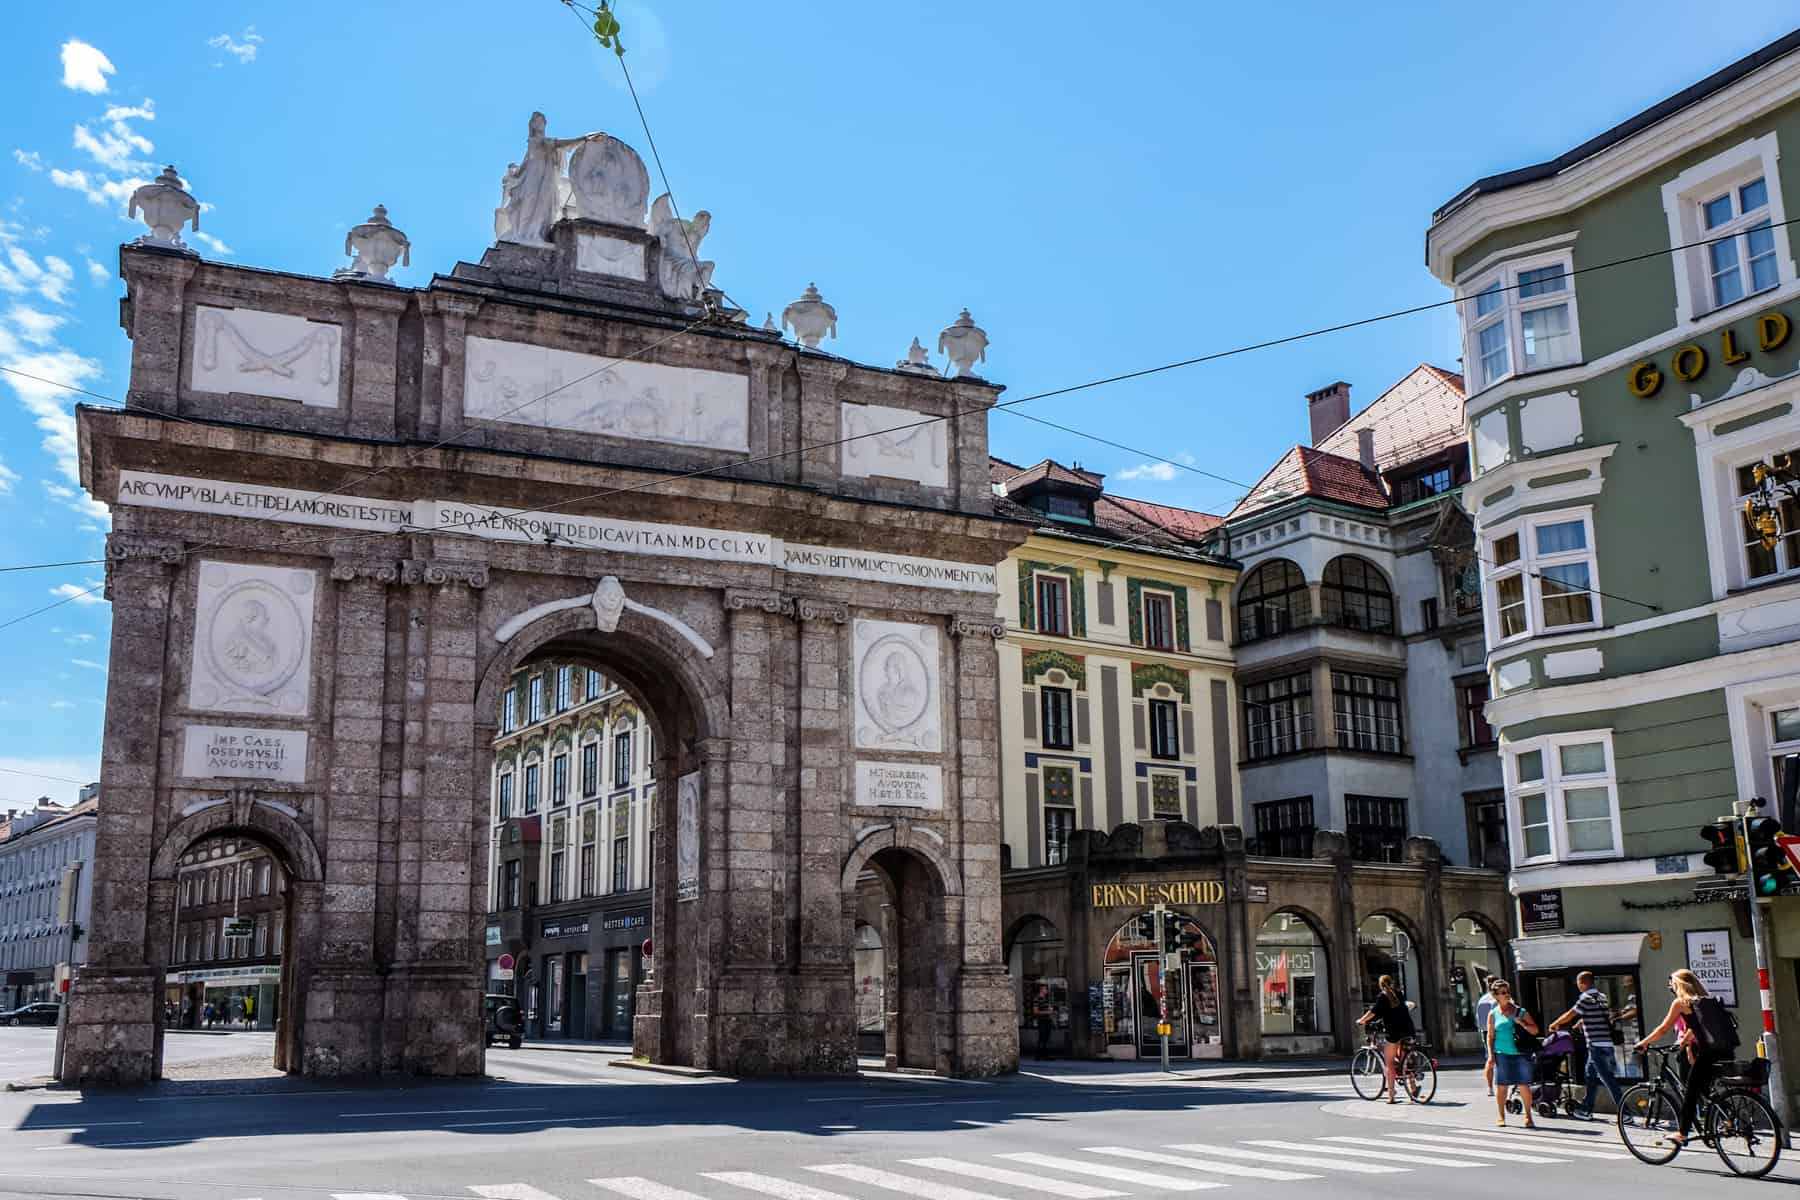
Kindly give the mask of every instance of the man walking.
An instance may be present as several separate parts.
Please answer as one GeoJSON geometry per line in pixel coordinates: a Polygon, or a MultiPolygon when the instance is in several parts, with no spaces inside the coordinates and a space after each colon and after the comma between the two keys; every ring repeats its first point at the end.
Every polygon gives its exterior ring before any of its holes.
{"type": "Polygon", "coordinates": [[[1617,1111],[1623,1092],[1616,1078],[1616,1062],[1612,1033],[1613,1020],[1608,999],[1596,986],[1593,971],[1583,971],[1577,977],[1576,982],[1580,992],[1573,1007],[1550,1024],[1552,1029],[1559,1029],[1579,1021],[1586,1041],[1587,1058],[1584,1102],[1577,1114],[1584,1119],[1592,1119],[1599,1085],[1606,1087],[1617,1111]]]}

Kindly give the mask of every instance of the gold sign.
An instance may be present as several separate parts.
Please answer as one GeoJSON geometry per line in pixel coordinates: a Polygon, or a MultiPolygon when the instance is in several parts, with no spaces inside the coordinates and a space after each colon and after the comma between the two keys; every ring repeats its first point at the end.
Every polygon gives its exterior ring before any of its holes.
{"type": "MultiPolygon", "coordinates": [[[[1757,347],[1764,352],[1772,352],[1787,342],[1792,331],[1790,319],[1780,311],[1772,310],[1755,318],[1757,347]]],[[[1678,380],[1690,383],[1705,372],[1709,364],[1708,351],[1698,343],[1689,343],[1676,348],[1668,366],[1678,380]]],[[[1628,377],[1628,388],[1638,398],[1649,398],[1658,392],[1664,380],[1663,370],[1652,360],[1644,360],[1634,365],[1628,377]]],[[[1751,357],[1749,347],[1740,347],[1734,330],[1727,328],[1721,332],[1719,340],[1719,361],[1726,365],[1733,365],[1751,357]]]]}
{"type": "Polygon", "coordinates": [[[1125,906],[1147,908],[1159,903],[1167,905],[1198,905],[1223,903],[1226,891],[1221,880],[1189,880],[1154,883],[1120,884],[1095,884],[1091,886],[1091,907],[1098,908],[1125,906]]]}

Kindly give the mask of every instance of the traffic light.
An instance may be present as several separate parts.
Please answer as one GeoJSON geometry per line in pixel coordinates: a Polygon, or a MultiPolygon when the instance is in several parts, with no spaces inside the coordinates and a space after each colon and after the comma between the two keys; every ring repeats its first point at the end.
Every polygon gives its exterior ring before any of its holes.
{"type": "Polygon", "coordinates": [[[1782,831],[1780,822],[1775,817],[1751,817],[1746,822],[1747,851],[1754,895],[1761,896],[1775,895],[1781,891],[1784,883],[1792,880],[1794,876],[1783,849],[1776,840],[1782,831]]]}
{"type": "Polygon", "coordinates": [[[1732,876],[1738,874],[1743,868],[1740,853],[1737,823],[1734,819],[1719,819],[1700,830],[1700,835],[1710,848],[1704,856],[1704,861],[1716,875],[1732,876]]]}
{"type": "Polygon", "coordinates": [[[1154,943],[1156,939],[1156,919],[1154,913],[1147,912],[1139,914],[1136,918],[1136,930],[1139,941],[1154,943]]]}
{"type": "Polygon", "coordinates": [[[1205,934],[1196,927],[1189,925],[1180,932],[1177,939],[1180,947],[1185,950],[1195,950],[1201,947],[1205,941],[1205,934]]]}

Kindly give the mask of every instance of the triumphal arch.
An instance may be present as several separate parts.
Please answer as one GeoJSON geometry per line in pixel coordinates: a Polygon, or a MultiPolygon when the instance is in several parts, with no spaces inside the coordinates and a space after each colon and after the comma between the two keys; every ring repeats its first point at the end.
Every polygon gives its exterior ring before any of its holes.
{"type": "Polygon", "coordinates": [[[717,290],[698,248],[709,219],[654,200],[639,155],[608,135],[551,139],[535,115],[520,160],[505,172],[492,247],[415,288],[388,277],[410,246],[384,209],[349,231],[350,265],[318,277],[200,260],[180,240],[198,205],[172,170],[132,198],[152,231],[121,251],[122,323],[133,344],[127,406],[79,411],[83,484],[114,513],[105,576],[113,623],[89,962],[72,994],[65,1082],[135,1082],[160,1076],[178,858],[199,839],[227,833],[268,847],[288,875],[277,1067],[312,1075],[481,1073],[490,768],[500,699],[515,669],[540,656],[591,662],[636,697],[659,735],[653,843],[653,968],[637,997],[635,1049],[652,1060],[738,1073],[854,1070],[853,922],[858,888],[875,878],[891,897],[901,936],[892,998],[901,1064],[977,1075],[1016,1064],[1014,1004],[1001,954],[995,568],[1023,531],[991,516],[986,417],[1000,389],[971,373],[986,338],[965,315],[939,339],[955,367],[937,370],[918,346],[894,369],[858,365],[815,348],[836,316],[814,289],[759,328],[717,290]]]}

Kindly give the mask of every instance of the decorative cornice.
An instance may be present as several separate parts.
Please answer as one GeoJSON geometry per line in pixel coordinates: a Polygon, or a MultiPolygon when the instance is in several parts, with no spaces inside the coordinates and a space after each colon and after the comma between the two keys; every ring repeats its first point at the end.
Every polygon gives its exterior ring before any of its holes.
{"type": "Polygon", "coordinates": [[[730,611],[749,609],[759,609],[772,615],[795,616],[795,598],[773,591],[732,588],[725,592],[725,608],[730,611]]]}
{"type": "Polygon", "coordinates": [[[439,586],[460,583],[475,589],[485,588],[489,581],[487,564],[436,560],[406,560],[402,565],[402,579],[407,584],[424,584],[439,586]]]}
{"type": "Polygon", "coordinates": [[[105,558],[102,593],[107,600],[113,599],[113,574],[116,564],[134,560],[153,560],[165,567],[177,567],[183,562],[186,553],[184,543],[176,540],[153,538],[116,532],[108,535],[104,553],[105,558]]]}
{"type": "Polygon", "coordinates": [[[339,582],[348,582],[358,579],[366,579],[385,585],[398,583],[400,576],[400,564],[395,560],[377,560],[335,559],[330,569],[330,579],[339,582]]]}
{"type": "Polygon", "coordinates": [[[1006,635],[1007,629],[1005,623],[996,619],[979,620],[960,615],[954,615],[949,618],[949,632],[954,637],[960,638],[966,636],[987,636],[996,640],[1003,639],[1006,635]]]}
{"type": "Polygon", "coordinates": [[[850,618],[847,605],[841,602],[803,596],[794,598],[796,618],[800,620],[830,620],[836,624],[846,624],[850,618]]]}

